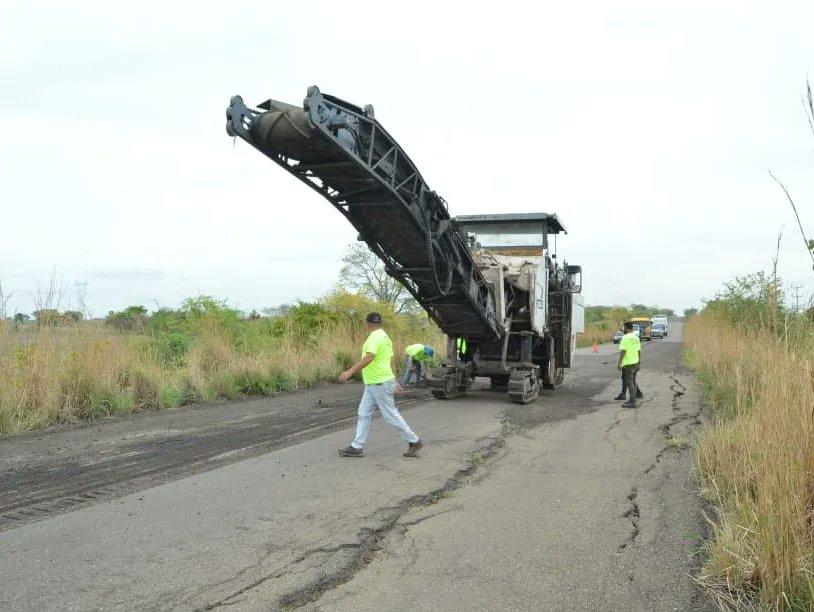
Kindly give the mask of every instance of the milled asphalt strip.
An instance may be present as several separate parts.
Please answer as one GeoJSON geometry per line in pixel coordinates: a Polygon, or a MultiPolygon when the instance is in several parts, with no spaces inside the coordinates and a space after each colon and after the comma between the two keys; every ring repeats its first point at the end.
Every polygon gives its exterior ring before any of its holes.
{"type": "MultiPolygon", "coordinates": [[[[184,457],[152,467],[145,466],[139,469],[144,463],[138,460],[114,466],[111,470],[94,473],[95,480],[67,491],[60,488],[30,491],[28,496],[15,497],[15,489],[6,490],[0,501],[0,532],[102,502],[119,498],[155,485],[157,475],[164,482],[217,468],[253,456],[295,444],[302,441],[337,431],[354,422],[356,418],[355,414],[286,434],[283,438],[270,439],[191,461],[184,457]],[[128,471],[123,468],[135,468],[128,471]]],[[[133,451],[127,451],[99,460],[87,461],[82,465],[95,466],[104,462],[129,457],[155,458],[153,449],[141,449],[133,451]]],[[[420,398],[398,401],[399,410],[410,409],[426,400],[420,398]]],[[[172,440],[161,440],[154,446],[157,448],[172,442],[172,440]]]]}

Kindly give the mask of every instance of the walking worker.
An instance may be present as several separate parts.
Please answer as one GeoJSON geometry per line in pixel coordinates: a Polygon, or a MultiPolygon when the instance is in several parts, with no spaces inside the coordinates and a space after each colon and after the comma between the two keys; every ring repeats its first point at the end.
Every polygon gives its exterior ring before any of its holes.
{"type": "Polygon", "coordinates": [[[641,343],[639,338],[633,331],[633,324],[630,322],[624,322],[624,334],[620,343],[620,354],[618,364],[618,368],[622,373],[623,384],[628,393],[628,401],[622,404],[624,408],[636,408],[637,392],[637,388],[636,375],[640,367],[641,361],[641,343]]]}
{"type": "Polygon", "coordinates": [[[364,387],[364,392],[358,408],[358,417],[355,437],[349,446],[340,449],[339,454],[344,457],[363,457],[373,415],[377,406],[385,421],[400,431],[402,438],[409,444],[404,457],[416,457],[423,444],[420,438],[413,432],[396,407],[393,393],[403,391],[396,381],[391,365],[393,354],[392,341],[382,327],[382,319],[380,313],[372,312],[366,316],[365,326],[369,334],[362,348],[362,356],[359,362],[340,374],[339,381],[344,383],[361,370],[364,387]]]}
{"type": "Polygon", "coordinates": [[[416,384],[420,383],[422,371],[422,362],[434,356],[434,349],[430,346],[418,343],[407,346],[405,350],[405,374],[403,384],[405,386],[409,385],[414,372],[416,384]]]}

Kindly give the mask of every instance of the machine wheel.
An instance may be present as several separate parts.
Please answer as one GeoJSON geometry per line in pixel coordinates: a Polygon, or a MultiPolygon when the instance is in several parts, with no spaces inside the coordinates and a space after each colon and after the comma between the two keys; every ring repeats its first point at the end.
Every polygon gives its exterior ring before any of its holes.
{"type": "Polygon", "coordinates": [[[551,390],[561,383],[564,375],[564,369],[556,367],[555,346],[554,339],[550,337],[546,337],[547,348],[546,353],[548,358],[544,366],[542,377],[542,385],[544,389],[551,390]]]}

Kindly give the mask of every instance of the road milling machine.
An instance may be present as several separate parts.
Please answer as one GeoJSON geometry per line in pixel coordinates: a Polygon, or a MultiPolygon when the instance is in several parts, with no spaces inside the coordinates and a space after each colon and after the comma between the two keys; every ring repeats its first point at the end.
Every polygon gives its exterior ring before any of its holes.
{"type": "Polygon", "coordinates": [[[442,197],[430,189],[411,159],[375,118],[372,106],[358,107],[311,86],[301,107],[269,99],[252,109],[238,95],[232,98],[226,112],[228,135],[241,138],[328,200],[358,231],[358,237],[381,259],[388,274],[402,283],[449,339],[446,358],[428,377],[433,396],[447,400],[462,395],[477,377],[490,377],[493,388],[507,390],[510,400],[525,404],[537,398],[541,388],[553,388],[563,381],[564,369],[570,367],[576,334],[583,332],[582,268],[559,262],[550,243],[567,230],[555,214],[537,213],[474,215],[452,218],[442,197]]]}

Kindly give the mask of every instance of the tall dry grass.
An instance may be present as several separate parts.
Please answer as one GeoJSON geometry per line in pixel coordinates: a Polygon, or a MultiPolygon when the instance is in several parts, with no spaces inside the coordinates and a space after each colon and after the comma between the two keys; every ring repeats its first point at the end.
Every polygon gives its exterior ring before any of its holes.
{"type": "Polygon", "coordinates": [[[685,340],[689,349],[688,358],[709,390],[713,420],[698,439],[697,456],[704,492],[718,513],[702,579],[727,604],[735,608],[808,609],[814,608],[814,325],[798,316],[780,333],[765,327],[746,331],[721,318],[702,314],[691,319],[685,327],[685,340]]]}
{"type": "MultiPolygon", "coordinates": [[[[363,328],[343,323],[326,326],[305,338],[292,333],[277,337],[264,337],[253,343],[238,346],[226,330],[216,324],[204,325],[197,333],[183,362],[172,365],[158,358],[147,334],[117,332],[108,327],[86,323],[63,328],[29,326],[21,331],[7,325],[0,329],[0,433],[12,433],[46,427],[51,424],[90,420],[114,414],[175,407],[192,402],[252,395],[265,395],[304,387],[330,380],[359,357],[365,333],[363,328]]],[[[390,331],[396,353],[395,368],[406,346],[414,341],[441,344],[441,335],[435,327],[418,331],[395,323],[390,331]]]]}
{"type": "Polygon", "coordinates": [[[602,344],[612,342],[615,331],[621,327],[622,322],[612,322],[603,321],[599,322],[586,324],[584,333],[577,336],[576,347],[588,347],[597,344],[602,344]]]}

